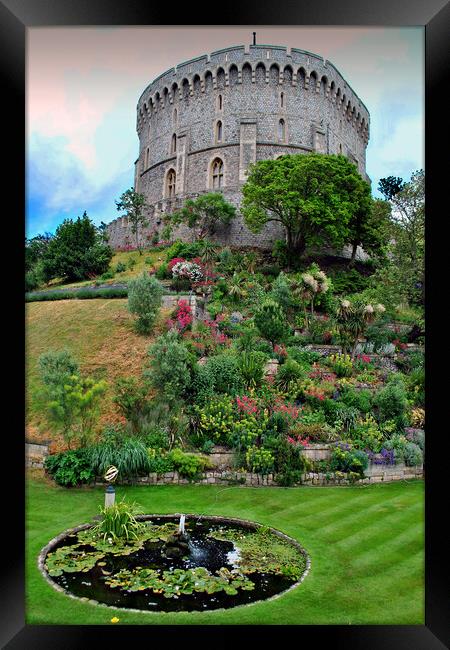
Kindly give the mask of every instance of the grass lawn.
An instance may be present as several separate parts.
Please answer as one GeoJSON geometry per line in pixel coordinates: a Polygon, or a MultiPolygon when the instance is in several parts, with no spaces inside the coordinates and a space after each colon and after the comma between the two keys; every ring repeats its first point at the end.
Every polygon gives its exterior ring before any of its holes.
{"type": "Polygon", "coordinates": [[[222,611],[179,613],[133,612],[106,608],[68,598],[48,585],[36,567],[38,554],[50,539],[67,528],[89,522],[103,502],[104,488],[65,489],[52,486],[35,472],[27,483],[26,624],[108,624],[113,616],[117,616],[122,624],[301,624],[306,625],[345,624],[424,624],[424,481],[398,482],[355,487],[297,488],[265,488],[223,487],[203,485],[173,486],[116,487],[116,498],[136,502],[148,513],[167,513],[178,512],[242,517],[280,529],[300,541],[311,556],[311,571],[299,587],[273,601],[222,611]]]}
{"type": "MultiPolygon", "coordinates": [[[[143,271],[149,271],[152,267],[157,268],[166,260],[166,249],[158,250],[147,249],[142,251],[141,255],[137,251],[131,251],[115,252],[112,258],[108,269],[114,271],[119,261],[127,266],[131,259],[136,263],[131,269],[129,268],[122,272],[116,273],[113,279],[106,280],[101,284],[111,284],[125,282],[132,278],[142,274],[143,271]]],[[[94,284],[92,280],[78,281],[69,283],[65,283],[60,279],[54,279],[44,288],[59,288],[82,287],[94,284]]]]}
{"type": "MultiPolygon", "coordinates": [[[[126,299],[93,299],[89,300],[64,300],[53,302],[40,302],[26,304],[26,340],[27,424],[29,433],[35,438],[50,438],[38,396],[40,386],[37,363],[40,354],[49,350],[69,349],[80,365],[81,371],[98,379],[105,379],[110,385],[101,406],[102,422],[117,420],[118,416],[111,400],[113,395],[113,382],[117,377],[141,375],[148,348],[154,337],[137,335],[133,328],[133,318],[128,311],[126,299]]],[[[162,309],[155,330],[155,336],[163,331],[163,323],[170,311],[162,309]]]]}

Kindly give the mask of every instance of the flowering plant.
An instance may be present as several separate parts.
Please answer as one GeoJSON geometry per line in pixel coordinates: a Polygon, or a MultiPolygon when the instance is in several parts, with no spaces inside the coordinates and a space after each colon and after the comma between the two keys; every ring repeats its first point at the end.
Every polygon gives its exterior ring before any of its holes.
{"type": "Polygon", "coordinates": [[[175,278],[186,278],[193,282],[200,282],[204,277],[203,270],[200,265],[194,262],[182,261],[177,261],[171,268],[172,276],[175,278]]]}
{"type": "Polygon", "coordinates": [[[177,304],[177,308],[174,315],[175,320],[171,319],[168,320],[167,323],[170,328],[175,327],[181,332],[185,331],[192,323],[193,317],[191,308],[187,300],[180,299],[177,304]]]}

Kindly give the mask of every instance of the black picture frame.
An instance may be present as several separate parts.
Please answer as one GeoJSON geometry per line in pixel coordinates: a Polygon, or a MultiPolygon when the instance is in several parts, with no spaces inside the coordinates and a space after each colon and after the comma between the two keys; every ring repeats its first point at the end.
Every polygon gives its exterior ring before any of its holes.
{"type": "Polygon", "coordinates": [[[197,644],[227,642],[235,638],[253,642],[292,634],[289,643],[322,645],[329,644],[335,648],[434,650],[448,646],[448,591],[444,569],[448,564],[447,537],[441,529],[445,522],[445,508],[441,506],[440,495],[445,494],[445,455],[432,443],[427,450],[426,507],[426,616],[424,626],[303,626],[299,629],[283,626],[245,628],[221,627],[220,634],[206,626],[148,627],[64,626],[33,626],[25,624],[24,547],[24,509],[25,499],[23,449],[24,375],[17,351],[24,350],[23,255],[25,200],[25,158],[24,153],[26,28],[40,26],[137,25],[168,26],[176,16],[178,26],[213,25],[384,26],[425,26],[426,112],[426,180],[427,214],[436,226],[427,219],[427,359],[427,429],[437,436],[440,432],[439,404],[446,404],[443,390],[433,377],[432,360],[439,356],[439,301],[435,301],[431,278],[439,279],[432,269],[445,259],[445,240],[439,236],[441,222],[445,217],[446,164],[439,164],[439,155],[445,154],[446,106],[443,101],[449,67],[448,35],[450,23],[450,5],[442,0],[346,0],[333,4],[326,0],[293,4],[286,0],[268,4],[249,2],[234,6],[230,3],[217,5],[217,10],[194,8],[190,2],[176,8],[132,0],[120,3],[115,0],[92,0],[88,2],[68,0],[4,0],[0,2],[2,94],[3,132],[13,136],[10,145],[3,148],[4,172],[4,197],[12,204],[4,213],[4,247],[13,252],[14,263],[8,269],[8,305],[6,323],[9,328],[3,341],[5,350],[12,353],[10,362],[3,366],[9,372],[17,368],[16,382],[8,381],[5,403],[8,407],[8,417],[4,416],[4,440],[8,440],[2,468],[2,501],[9,521],[15,521],[16,540],[2,566],[0,639],[2,647],[31,649],[100,647],[111,642],[128,643],[138,635],[148,642],[185,643],[192,634],[197,644]],[[6,466],[11,469],[11,476],[5,480],[6,466]]]}

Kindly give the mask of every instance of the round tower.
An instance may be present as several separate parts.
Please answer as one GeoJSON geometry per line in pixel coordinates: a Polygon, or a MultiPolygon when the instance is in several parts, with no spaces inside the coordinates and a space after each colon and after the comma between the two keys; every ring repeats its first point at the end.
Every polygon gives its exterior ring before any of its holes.
{"type": "MultiPolygon", "coordinates": [[[[366,149],[369,136],[369,111],[332,63],[315,54],[295,48],[267,45],[250,45],[248,49],[243,46],[231,47],[181,63],[157,77],[143,92],[137,104],[137,131],[139,139],[139,156],[135,163],[134,189],[145,195],[149,206],[148,215],[150,226],[141,234],[144,243],[163,228],[164,214],[182,206],[186,198],[194,198],[204,192],[221,191],[227,200],[239,207],[242,187],[252,163],[286,154],[306,154],[312,151],[346,155],[365,178],[366,149]]],[[[231,225],[213,237],[223,244],[271,248],[276,238],[283,238],[283,233],[272,222],[258,235],[250,234],[239,214],[231,225]]],[[[119,218],[108,225],[111,247],[119,248],[132,238],[126,218],[119,218]]],[[[192,235],[187,228],[181,227],[172,233],[174,238],[191,239],[192,235]]]]}

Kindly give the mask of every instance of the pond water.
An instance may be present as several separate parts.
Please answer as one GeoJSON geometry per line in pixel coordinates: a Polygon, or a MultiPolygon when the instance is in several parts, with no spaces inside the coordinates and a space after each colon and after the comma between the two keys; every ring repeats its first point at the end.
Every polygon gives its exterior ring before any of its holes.
{"type": "MultiPolygon", "coordinates": [[[[119,608],[172,612],[181,611],[201,611],[233,607],[267,599],[283,592],[298,582],[300,573],[304,573],[306,566],[306,555],[288,541],[274,537],[275,547],[288,554],[288,561],[296,565],[297,574],[293,576],[289,571],[279,571],[275,563],[267,564],[272,557],[265,553],[263,545],[252,547],[253,565],[261,553],[261,571],[243,564],[242,552],[245,560],[248,549],[240,540],[250,540],[257,530],[257,524],[253,529],[235,522],[225,523],[186,515],[185,531],[188,548],[181,557],[168,557],[165,541],[161,539],[145,541],[143,547],[127,555],[114,555],[107,553],[89,570],[74,572],[62,571],[61,575],[48,577],[74,596],[91,599],[119,608]],[[177,593],[183,587],[174,587],[175,591],[167,591],[150,588],[129,589],[130,583],[115,585],[108,584],[122,569],[131,572],[127,577],[142,569],[151,569],[158,578],[171,577],[175,570],[190,571],[200,567],[206,568],[208,576],[228,576],[230,585],[232,579],[237,578],[236,588],[226,591],[222,589],[209,594],[206,590],[196,591],[196,587],[191,593],[177,593]],[[212,535],[233,539],[216,539],[212,535]]],[[[146,522],[152,526],[162,526],[168,523],[178,524],[179,518],[153,517],[146,522]]],[[[78,541],[73,535],[66,537],[47,553],[47,559],[56,549],[72,545],[78,541]]],[[[78,546],[77,551],[93,552],[97,549],[88,544],[78,546]]]]}

